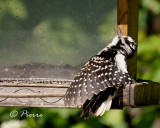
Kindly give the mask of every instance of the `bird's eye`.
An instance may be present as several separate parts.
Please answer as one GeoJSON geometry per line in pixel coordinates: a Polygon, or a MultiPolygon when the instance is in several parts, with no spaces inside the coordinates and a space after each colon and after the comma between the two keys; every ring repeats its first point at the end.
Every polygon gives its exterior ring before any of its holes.
{"type": "Polygon", "coordinates": [[[124,46],[126,44],[121,44],[121,46],[124,46]]]}

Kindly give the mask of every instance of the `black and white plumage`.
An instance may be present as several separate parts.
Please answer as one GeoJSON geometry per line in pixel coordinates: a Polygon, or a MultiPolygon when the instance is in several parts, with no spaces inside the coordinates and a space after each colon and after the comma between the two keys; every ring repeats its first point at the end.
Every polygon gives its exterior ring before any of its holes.
{"type": "Polygon", "coordinates": [[[64,102],[65,106],[73,106],[71,105],[79,106],[83,105],[82,109],[81,116],[83,116],[87,119],[88,118],[93,114],[97,116],[100,116],[104,114],[104,112],[109,110],[111,106],[112,102],[113,97],[114,99],[115,91],[120,87],[124,87],[128,84],[133,82],[134,81],[130,76],[128,73],[127,66],[127,58],[129,58],[133,56],[137,48],[137,45],[135,41],[132,37],[127,36],[123,36],[122,33],[119,35],[117,34],[114,38],[110,44],[109,44],[101,51],[96,55],[91,58],[84,66],[75,78],[66,92],[66,94],[64,98],[64,102]]]}

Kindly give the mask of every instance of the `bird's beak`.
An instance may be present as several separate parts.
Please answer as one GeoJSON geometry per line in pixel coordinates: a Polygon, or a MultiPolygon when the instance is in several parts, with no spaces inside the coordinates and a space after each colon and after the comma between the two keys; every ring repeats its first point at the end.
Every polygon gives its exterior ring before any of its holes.
{"type": "Polygon", "coordinates": [[[125,44],[125,40],[124,40],[122,31],[120,27],[119,28],[119,34],[120,32],[119,36],[123,44],[125,44]]]}
{"type": "Polygon", "coordinates": [[[121,38],[123,35],[121,28],[119,26],[119,32],[121,34],[119,34],[121,38]]]}
{"type": "Polygon", "coordinates": [[[118,35],[119,36],[118,32],[114,27],[115,35],[118,35]]]}

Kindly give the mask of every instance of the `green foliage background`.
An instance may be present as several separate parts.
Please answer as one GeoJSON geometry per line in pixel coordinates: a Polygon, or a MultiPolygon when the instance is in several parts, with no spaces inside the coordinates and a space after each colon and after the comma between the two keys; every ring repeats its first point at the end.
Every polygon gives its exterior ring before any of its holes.
{"type": "MultiPolygon", "coordinates": [[[[92,1],[88,0],[75,1],[77,0],[51,0],[53,1],[45,0],[0,0],[0,66],[13,65],[21,65],[32,62],[59,65],[64,65],[68,64],[75,66],[85,62],[93,55],[105,46],[107,42],[110,42],[114,35],[114,28],[116,28],[116,1],[102,0],[101,1],[95,0],[92,1]]],[[[126,128],[130,127],[141,128],[152,128],[155,121],[160,118],[160,111],[159,107],[145,107],[139,110],[135,116],[131,116],[131,114],[134,109],[125,108],[124,110],[111,110],[107,112],[101,117],[93,118],[86,120],[79,118],[80,110],[72,109],[42,108],[6,108],[2,107],[0,110],[0,123],[14,119],[26,121],[25,128],[42,128],[47,127],[68,128],[88,128],[97,127],[102,128],[106,127],[119,128],[126,128]],[[14,118],[10,118],[10,113],[13,109],[19,112],[26,109],[31,113],[36,113],[43,114],[43,118],[29,118],[25,117],[21,118],[20,115],[14,118]]],[[[150,27],[149,22],[152,16],[160,14],[160,0],[140,0],[139,13],[139,35],[138,44],[139,42],[138,51],[138,78],[160,82],[160,33],[155,34],[153,33],[148,34],[146,30],[150,27]]]]}

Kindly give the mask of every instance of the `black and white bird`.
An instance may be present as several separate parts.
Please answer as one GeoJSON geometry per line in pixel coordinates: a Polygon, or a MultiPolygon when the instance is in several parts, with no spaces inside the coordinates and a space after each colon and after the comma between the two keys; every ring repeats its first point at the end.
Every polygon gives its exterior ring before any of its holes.
{"type": "Polygon", "coordinates": [[[115,91],[121,87],[125,87],[125,85],[129,84],[134,82],[134,81],[130,76],[127,69],[127,58],[132,58],[137,48],[137,45],[135,41],[132,37],[128,36],[123,36],[122,32],[120,30],[120,34],[117,34],[113,39],[111,43],[109,44],[102,50],[96,55],[91,58],[83,67],[76,77],[75,78],[66,92],[64,99],[64,102],[65,106],[82,106],[81,118],[83,116],[87,119],[91,117],[91,115],[99,116],[103,115],[105,111],[108,111],[111,107],[112,101],[114,97],[115,93],[115,91]]]}

